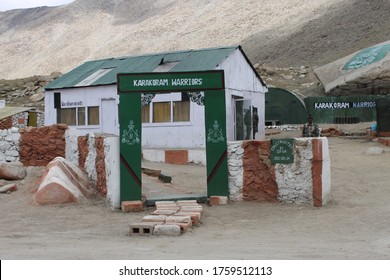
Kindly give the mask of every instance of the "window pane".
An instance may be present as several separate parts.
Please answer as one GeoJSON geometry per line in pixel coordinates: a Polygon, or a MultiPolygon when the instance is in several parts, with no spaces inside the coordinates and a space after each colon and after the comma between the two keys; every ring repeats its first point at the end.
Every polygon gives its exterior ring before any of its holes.
{"type": "Polygon", "coordinates": [[[150,105],[145,105],[147,106],[142,107],[141,115],[142,121],[142,123],[149,123],[150,121],[150,105]]]}
{"type": "Polygon", "coordinates": [[[85,111],[85,107],[79,107],[78,110],[78,124],[79,126],[86,125],[86,121],[84,120],[86,120],[85,111]]]}
{"type": "Polygon", "coordinates": [[[99,107],[97,106],[95,107],[88,107],[88,125],[99,125],[99,107]]]}
{"type": "Polygon", "coordinates": [[[60,123],[66,124],[71,126],[75,126],[76,124],[76,108],[61,108],[63,109],[58,109],[58,113],[60,114],[59,120],[60,118],[60,123]]]}
{"type": "Polygon", "coordinates": [[[153,103],[153,122],[169,122],[171,121],[171,117],[170,102],[159,102],[157,103],[153,103]]]}
{"type": "Polygon", "coordinates": [[[190,102],[188,101],[176,101],[178,102],[173,102],[173,122],[185,122],[190,120],[190,102]]]}

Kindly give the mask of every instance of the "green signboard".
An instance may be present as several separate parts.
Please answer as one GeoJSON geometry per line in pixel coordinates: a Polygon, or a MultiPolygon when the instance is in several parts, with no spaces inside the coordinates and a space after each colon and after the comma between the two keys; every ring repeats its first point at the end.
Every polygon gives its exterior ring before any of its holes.
{"type": "Polygon", "coordinates": [[[383,59],[387,54],[390,50],[390,44],[383,44],[385,45],[376,46],[368,48],[362,50],[358,53],[344,65],[343,70],[356,69],[366,66],[379,61],[383,59]]]}
{"type": "Polygon", "coordinates": [[[293,150],[295,140],[293,139],[271,139],[271,163],[274,164],[278,163],[285,164],[290,164],[294,162],[294,148],[293,150]]]}
{"type": "Polygon", "coordinates": [[[118,81],[119,91],[123,93],[128,92],[136,92],[141,93],[148,92],[170,92],[191,91],[224,90],[224,71],[203,71],[201,72],[173,72],[163,73],[159,72],[126,74],[118,74],[118,81]]]}

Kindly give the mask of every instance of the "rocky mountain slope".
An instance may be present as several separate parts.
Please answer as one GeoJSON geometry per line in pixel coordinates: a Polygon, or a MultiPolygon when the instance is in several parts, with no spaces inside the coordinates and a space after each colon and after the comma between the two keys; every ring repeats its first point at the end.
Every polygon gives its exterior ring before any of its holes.
{"type": "Polygon", "coordinates": [[[271,0],[85,0],[77,0],[70,4],[57,7],[44,7],[0,12],[0,54],[2,58],[0,69],[0,79],[11,79],[28,77],[36,75],[47,75],[56,71],[64,73],[87,60],[177,50],[240,44],[264,77],[267,84],[286,87],[292,90],[297,90],[306,95],[321,93],[321,88],[312,72],[313,67],[319,66],[363,48],[388,40],[390,36],[390,0],[318,0],[314,1],[294,0],[277,1],[271,0]]]}

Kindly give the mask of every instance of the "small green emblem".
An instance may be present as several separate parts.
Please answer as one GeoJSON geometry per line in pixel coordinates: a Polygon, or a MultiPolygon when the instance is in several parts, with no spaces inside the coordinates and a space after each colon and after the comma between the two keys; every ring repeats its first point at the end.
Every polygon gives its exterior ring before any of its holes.
{"type": "Polygon", "coordinates": [[[379,61],[383,59],[387,54],[390,50],[390,44],[383,44],[385,45],[376,46],[364,49],[357,54],[350,60],[346,63],[342,69],[344,70],[357,69],[371,64],[379,61]]]}
{"type": "Polygon", "coordinates": [[[140,139],[138,131],[135,128],[134,130],[135,126],[134,123],[131,119],[128,125],[128,129],[123,130],[121,142],[124,144],[131,145],[139,144],[140,143],[140,139]]]}
{"type": "Polygon", "coordinates": [[[224,142],[225,140],[223,134],[223,130],[220,128],[218,127],[220,126],[217,120],[214,120],[213,128],[208,129],[207,142],[215,143],[224,142]]]}

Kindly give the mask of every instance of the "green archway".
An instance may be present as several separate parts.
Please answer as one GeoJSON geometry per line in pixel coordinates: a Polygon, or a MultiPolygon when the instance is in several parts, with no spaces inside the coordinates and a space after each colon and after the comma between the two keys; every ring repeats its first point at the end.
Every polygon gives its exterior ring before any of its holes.
{"type": "Polygon", "coordinates": [[[126,201],[141,200],[142,194],[141,155],[142,151],[141,97],[141,93],[155,93],[153,94],[187,91],[204,91],[205,105],[206,154],[207,174],[207,196],[228,196],[227,142],[226,137],[226,113],[224,73],[221,69],[216,71],[151,73],[118,74],[119,113],[120,129],[120,201],[126,201]]]}

